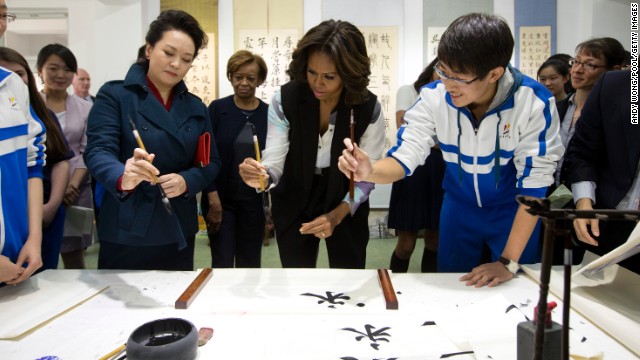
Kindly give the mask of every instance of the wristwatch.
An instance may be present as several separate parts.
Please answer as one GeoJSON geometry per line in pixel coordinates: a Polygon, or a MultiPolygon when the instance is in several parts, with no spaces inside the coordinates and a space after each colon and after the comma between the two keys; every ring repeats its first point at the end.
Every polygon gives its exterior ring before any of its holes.
{"type": "Polygon", "coordinates": [[[520,267],[518,263],[506,258],[502,256],[498,257],[498,262],[502,263],[506,267],[508,271],[515,275],[518,271],[520,267]]]}

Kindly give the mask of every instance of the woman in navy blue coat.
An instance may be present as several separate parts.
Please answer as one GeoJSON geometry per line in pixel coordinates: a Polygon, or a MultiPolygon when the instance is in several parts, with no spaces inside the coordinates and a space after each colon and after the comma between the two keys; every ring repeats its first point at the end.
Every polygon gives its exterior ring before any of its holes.
{"type": "Polygon", "coordinates": [[[192,16],[180,10],[169,10],[162,13],[151,25],[146,37],[146,58],[131,67],[124,80],[108,82],[100,90],[90,114],[87,133],[88,143],[84,154],[85,162],[91,173],[106,189],[102,202],[101,215],[98,231],[100,242],[98,269],[192,270],[195,234],[198,230],[196,194],[213,181],[220,168],[220,163],[214,143],[210,148],[211,163],[203,168],[193,165],[200,136],[205,133],[211,134],[211,127],[206,107],[199,98],[189,93],[183,80],[200,48],[206,44],[206,35],[192,16]],[[132,131],[131,120],[138,131],[147,151],[139,147],[132,131]],[[164,207],[158,187],[162,187],[171,205],[171,213],[164,207]]]}

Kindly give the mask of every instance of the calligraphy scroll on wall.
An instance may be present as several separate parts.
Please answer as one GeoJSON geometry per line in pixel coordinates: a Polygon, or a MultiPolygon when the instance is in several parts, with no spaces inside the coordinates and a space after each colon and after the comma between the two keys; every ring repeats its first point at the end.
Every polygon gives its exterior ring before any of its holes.
{"type": "Polygon", "coordinates": [[[398,67],[397,60],[399,52],[398,49],[398,31],[397,27],[359,27],[365,38],[368,55],[371,61],[371,73],[369,86],[369,90],[376,95],[381,104],[385,119],[385,131],[386,135],[385,144],[385,151],[396,143],[395,109],[396,99],[396,94],[398,87],[398,67]]]}
{"type": "Polygon", "coordinates": [[[239,43],[237,48],[247,50],[259,55],[265,60],[268,70],[268,75],[266,81],[256,89],[256,97],[269,104],[276,89],[287,82],[289,78],[286,73],[293,51],[298,43],[298,31],[295,29],[273,29],[267,30],[265,29],[251,30],[239,30],[238,35],[239,43]]]}
{"type": "MultiPolygon", "coordinates": [[[[447,27],[428,27],[427,32],[427,56],[425,64],[429,64],[431,61],[437,57],[437,52],[440,40],[443,34],[447,27]]],[[[417,74],[415,79],[417,79],[419,74],[417,74]]]]}
{"type": "Polygon", "coordinates": [[[207,105],[217,98],[216,85],[216,54],[215,33],[207,33],[208,38],[208,42],[207,46],[201,49],[198,54],[184,80],[190,92],[196,95],[207,105]]]}
{"type": "Polygon", "coordinates": [[[519,40],[519,70],[523,73],[535,79],[537,78],[537,71],[540,66],[551,54],[551,26],[541,26],[529,27],[521,26],[519,29],[520,33],[519,40]]]}

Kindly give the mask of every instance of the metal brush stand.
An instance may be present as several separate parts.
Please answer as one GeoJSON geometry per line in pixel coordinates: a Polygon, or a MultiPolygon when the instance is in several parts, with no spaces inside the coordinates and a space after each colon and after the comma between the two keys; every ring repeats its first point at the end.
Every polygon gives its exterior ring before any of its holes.
{"type": "MultiPolygon", "coordinates": [[[[529,207],[526,211],[532,215],[542,217],[545,225],[545,229],[543,241],[539,299],[536,316],[538,320],[536,326],[534,360],[542,360],[543,351],[545,322],[547,307],[547,299],[551,272],[553,251],[553,243],[556,231],[556,220],[566,219],[573,220],[579,218],[605,220],[640,220],[640,211],[602,210],[551,209],[549,200],[545,198],[534,198],[520,195],[515,198],[522,205],[529,207]]],[[[570,298],[571,256],[565,256],[564,267],[564,287],[563,310],[562,339],[562,360],[569,360],[569,320],[570,298]]],[[[565,251],[570,250],[570,240],[565,240],[565,251]]],[[[566,232],[565,237],[570,236],[566,232]]]]}

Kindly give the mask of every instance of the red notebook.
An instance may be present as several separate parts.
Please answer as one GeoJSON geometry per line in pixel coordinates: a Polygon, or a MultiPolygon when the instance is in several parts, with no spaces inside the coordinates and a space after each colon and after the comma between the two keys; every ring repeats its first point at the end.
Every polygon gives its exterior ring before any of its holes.
{"type": "Polygon", "coordinates": [[[203,167],[207,166],[210,162],[210,133],[205,131],[199,138],[195,156],[194,161],[194,166],[199,167],[203,167]]]}

